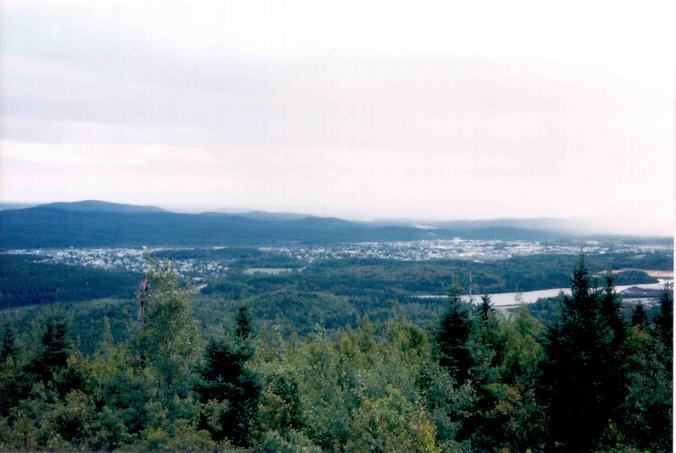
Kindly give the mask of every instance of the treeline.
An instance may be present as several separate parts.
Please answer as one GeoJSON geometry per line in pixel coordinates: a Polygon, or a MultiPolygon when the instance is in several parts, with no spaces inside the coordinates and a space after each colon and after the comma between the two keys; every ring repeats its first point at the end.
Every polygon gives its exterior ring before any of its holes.
{"type": "Polygon", "coordinates": [[[660,297],[660,313],[651,321],[637,308],[629,324],[622,315],[612,279],[596,290],[586,264],[580,259],[571,277],[572,295],[564,297],[560,316],[545,325],[530,315],[525,307],[510,318],[497,316],[487,296],[478,307],[462,302],[457,288],[451,290],[445,310],[432,330],[426,331],[399,315],[377,329],[364,317],[354,329],[348,328],[331,335],[320,328],[305,336],[285,339],[276,331],[262,333],[246,306],[240,304],[233,315],[223,315],[222,328],[204,338],[193,315],[189,294],[180,287],[170,267],[153,267],[148,274],[149,290],[143,299],[143,310],[123,341],[115,342],[107,324],[97,353],[87,358],[78,351],[63,319],[51,318],[42,327],[40,340],[33,346],[18,342],[12,328],[4,328],[0,356],[0,450],[144,450],[211,451],[230,449],[289,452],[336,451],[429,452],[452,451],[671,451],[673,291],[667,287],[660,297]]]}
{"type": "MultiPolygon", "coordinates": [[[[312,244],[433,239],[454,236],[454,232],[437,230],[433,233],[428,230],[403,226],[374,226],[332,218],[307,217],[298,219],[262,220],[224,213],[185,214],[169,212],[115,212],[95,210],[75,210],[57,206],[42,205],[32,208],[0,211],[0,248],[14,249],[56,247],[102,247],[153,246],[189,246],[283,244],[298,243],[312,244]]],[[[492,231],[476,230],[474,235],[490,238],[497,237],[492,231]]],[[[529,230],[517,230],[518,237],[531,237],[535,234],[529,230]]],[[[551,235],[542,232],[538,237],[551,235]]]]}
{"type": "MultiPolygon", "coordinates": [[[[267,295],[273,292],[297,293],[304,297],[310,297],[309,293],[321,293],[348,298],[358,304],[374,307],[395,300],[409,304],[411,295],[437,293],[451,281],[455,281],[467,290],[467,277],[471,272],[475,292],[506,292],[568,286],[567,270],[573,267],[576,258],[572,255],[535,255],[478,263],[465,260],[438,260],[414,262],[380,259],[351,259],[318,261],[310,263],[297,258],[246,247],[227,247],[216,249],[199,248],[157,251],[150,254],[153,259],[222,261],[229,268],[227,277],[210,279],[202,294],[238,300],[267,295]],[[273,275],[247,273],[248,268],[288,268],[292,271],[273,275]]],[[[105,298],[132,298],[138,275],[132,272],[107,270],[85,266],[41,262],[37,255],[0,254],[0,309],[105,298]]],[[[673,264],[673,252],[662,251],[642,254],[618,253],[588,256],[589,268],[596,274],[610,268],[671,269],[673,264]]],[[[615,274],[616,284],[652,283],[657,280],[641,271],[625,271],[615,274]]]]}
{"type": "Polygon", "coordinates": [[[0,254],[0,309],[29,305],[39,305],[57,302],[80,301],[109,297],[118,297],[122,298],[133,297],[135,287],[139,276],[129,272],[110,271],[91,267],[35,262],[39,257],[28,255],[0,254]]]}
{"type": "MultiPolygon", "coordinates": [[[[475,292],[510,292],[518,290],[526,291],[569,286],[569,271],[575,264],[576,256],[548,254],[515,257],[478,263],[466,260],[436,260],[415,262],[381,259],[349,259],[317,261],[307,265],[302,272],[295,271],[273,275],[255,274],[247,275],[238,271],[247,265],[235,263],[228,276],[209,280],[207,287],[202,289],[202,294],[216,294],[231,298],[243,298],[274,291],[325,292],[341,296],[358,297],[368,297],[372,300],[384,302],[393,299],[404,299],[412,295],[437,293],[451,281],[455,281],[467,291],[469,283],[467,279],[471,272],[475,292]]],[[[636,268],[645,269],[671,269],[673,265],[673,254],[669,252],[655,252],[637,255],[626,253],[603,255],[593,255],[588,258],[588,264],[593,273],[601,273],[608,269],[636,268]]],[[[656,283],[656,279],[641,271],[624,271],[615,274],[616,284],[656,283]]],[[[257,264],[262,267],[265,257],[260,257],[257,264]]]]}

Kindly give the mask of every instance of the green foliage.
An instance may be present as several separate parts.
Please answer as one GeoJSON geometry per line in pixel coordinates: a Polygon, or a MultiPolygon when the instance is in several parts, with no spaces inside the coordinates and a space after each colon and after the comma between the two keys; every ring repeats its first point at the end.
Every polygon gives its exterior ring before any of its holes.
{"type": "MultiPolygon", "coordinates": [[[[235,264],[235,270],[224,277],[209,280],[207,286],[201,290],[203,294],[219,294],[236,299],[282,291],[301,293],[326,293],[354,298],[368,296],[370,301],[388,301],[394,298],[406,303],[412,295],[437,293],[459,275],[472,274],[474,284],[486,292],[511,292],[517,287],[524,291],[548,288],[566,287],[569,283],[568,270],[575,266],[576,255],[538,255],[518,256],[507,259],[477,263],[465,260],[403,261],[383,259],[355,259],[323,260],[303,263],[303,272],[289,272],[276,275],[251,274],[245,275],[236,270],[247,261],[235,264]]],[[[639,255],[622,252],[590,256],[587,262],[592,272],[598,273],[610,268],[637,267],[648,269],[671,269],[674,255],[667,252],[658,252],[639,255]]],[[[641,271],[622,271],[615,276],[618,284],[655,283],[656,279],[641,271]]],[[[278,262],[279,258],[266,254],[256,259],[255,266],[284,267],[298,268],[302,265],[298,262],[288,263],[278,262]]]]}
{"type": "Polygon", "coordinates": [[[153,368],[161,394],[170,399],[175,395],[185,396],[194,383],[193,368],[201,354],[201,340],[197,322],[194,320],[189,292],[179,287],[177,276],[171,265],[166,263],[154,263],[147,274],[150,291],[144,301],[145,309],[142,328],[137,334],[138,355],[153,368]]]}
{"type": "Polygon", "coordinates": [[[203,403],[228,403],[216,414],[210,411],[211,421],[208,416],[202,421],[202,425],[209,428],[212,435],[218,440],[229,438],[235,445],[249,446],[257,428],[256,411],[261,388],[258,377],[246,364],[253,354],[251,339],[253,328],[247,306],[239,306],[236,314],[234,334],[212,339],[208,344],[205,351],[204,363],[196,389],[203,403]]]}
{"type": "Polygon", "coordinates": [[[66,368],[68,362],[68,358],[72,350],[72,345],[67,335],[67,326],[65,320],[58,318],[51,318],[47,320],[46,327],[41,339],[41,349],[39,353],[33,360],[28,369],[37,376],[38,380],[45,382],[53,378],[56,373],[66,368]]]}
{"type": "Polygon", "coordinates": [[[616,374],[623,372],[616,361],[623,345],[623,326],[614,325],[620,315],[615,301],[611,281],[604,292],[593,291],[592,281],[582,255],[571,276],[572,296],[564,296],[564,307],[560,324],[552,326],[548,329],[545,347],[547,357],[543,364],[543,371],[541,396],[548,409],[549,418],[548,435],[550,445],[577,450],[587,450],[597,447],[602,434],[607,429],[610,420],[616,420],[617,408],[624,396],[624,377],[616,374]],[[617,327],[619,336],[614,335],[617,327]]]}
{"type": "Polygon", "coordinates": [[[314,444],[303,433],[291,430],[288,434],[284,436],[275,431],[266,431],[262,436],[260,443],[260,449],[265,452],[284,453],[321,453],[322,449],[314,444]]]}
{"type": "Polygon", "coordinates": [[[638,327],[645,328],[648,324],[648,316],[643,304],[640,301],[635,307],[632,313],[631,323],[632,327],[638,327]]]}
{"type": "Polygon", "coordinates": [[[657,330],[657,335],[662,344],[667,350],[669,356],[671,355],[673,348],[673,283],[671,282],[665,286],[660,295],[659,301],[660,309],[660,313],[655,320],[655,326],[657,330]]]}
{"type": "Polygon", "coordinates": [[[461,301],[459,287],[453,287],[450,291],[447,310],[442,319],[436,335],[437,353],[439,364],[451,374],[460,385],[469,379],[474,362],[469,344],[473,328],[473,320],[471,316],[471,305],[461,301]]]}
{"type": "Polygon", "coordinates": [[[40,305],[58,302],[83,301],[99,298],[110,297],[132,297],[137,276],[129,272],[117,272],[82,266],[42,263],[35,261],[38,257],[25,255],[13,255],[0,253],[0,309],[31,305],[40,305]]]}
{"type": "Polygon", "coordinates": [[[637,325],[631,329],[627,342],[627,382],[628,394],[621,407],[623,417],[618,423],[623,442],[643,450],[656,451],[670,451],[672,444],[672,393],[673,381],[670,354],[655,334],[650,332],[645,326],[637,325]]]}
{"type": "Polygon", "coordinates": [[[572,296],[563,297],[561,315],[545,326],[523,306],[504,317],[492,307],[487,296],[477,308],[460,300],[458,287],[451,292],[445,313],[427,308],[427,317],[438,316],[436,326],[427,331],[407,318],[413,304],[390,302],[368,312],[377,315],[376,322],[360,316],[360,299],[319,293],[299,293],[287,290],[263,293],[241,300],[216,300],[214,295],[197,295],[195,308],[170,267],[156,262],[148,273],[150,290],[144,301],[145,312],[140,330],[132,321],[132,302],[98,302],[65,319],[58,310],[18,309],[4,329],[0,361],[0,450],[236,451],[301,452],[338,451],[592,451],[669,451],[672,440],[672,289],[663,292],[655,321],[627,328],[610,278],[603,289],[596,289],[584,262],[579,262],[572,277],[572,296]],[[88,320],[96,334],[83,343],[68,327],[88,320]],[[203,320],[209,340],[205,342],[192,313],[194,308],[203,320]],[[317,320],[297,335],[294,324],[317,320]],[[79,351],[84,343],[89,354],[79,351]],[[279,314],[288,308],[288,318],[279,314]]]}
{"type": "Polygon", "coordinates": [[[16,342],[16,333],[15,329],[11,326],[7,324],[3,330],[2,342],[0,352],[0,362],[5,362],[11,357],[16,357],[19,350],[18,346],[16,342]]]}
{"type": "Polygon", "coordinates": [[[353,433],[346,446],[347,451],[406,452],[439,452],[435,439],[435,428],[428,418],[424,410],[408,400],[395,387],[389,386],[385,388],[385,395],[375,399],[363,398],[354,416],[353,433]]]}

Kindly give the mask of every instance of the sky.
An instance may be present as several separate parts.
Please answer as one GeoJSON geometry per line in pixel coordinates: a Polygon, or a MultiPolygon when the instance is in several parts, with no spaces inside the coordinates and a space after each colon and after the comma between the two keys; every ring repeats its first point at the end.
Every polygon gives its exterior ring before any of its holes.
{"type": "Polygon", "coordinates": [[[300,212],[357,219],[408,218],[437,220],[518,217],[582,217],[603,230],[646,234],[674,234],[674,97],[676,58],[671,2],[560,2],[381,2],[308,0],[191,2],[115,1],[58,2],[3,0],[0,6],[0,201],[32,203],[92,199],[161,206],[176,210],[251,209],[300,212]]]}

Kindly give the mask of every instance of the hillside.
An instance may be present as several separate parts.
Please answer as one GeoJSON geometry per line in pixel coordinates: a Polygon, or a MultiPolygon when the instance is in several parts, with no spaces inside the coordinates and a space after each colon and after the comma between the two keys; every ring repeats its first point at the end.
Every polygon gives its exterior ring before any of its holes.
{"type": "Polygon", "coordinates": [[[85,200],[74,202],[58,202],[39,205],[40,207],[75,212],[106,212],[130,214],[158,212],[167,212],[163,209],[155,206],[144,206],[114,203],[97,200],[85,200]]]}
{"type": "Polygon", "coordinates": [[[0,211],[0,248],[15,248],[119,246],[159,246],[298,243],[321,243],[418,240],[451,238],[457,236],[474,239],[519,239],[544,240],[561,236],[550,231],[501,226],[449,229],[431,229],[394,225],[375,225],[332,218],[306,217],[247,216],[221,213],[184,214],[165,211],[157,207],[124,205],[97,201],[84,201],[72,203],[55,203],[24,209],[0,211]]]}

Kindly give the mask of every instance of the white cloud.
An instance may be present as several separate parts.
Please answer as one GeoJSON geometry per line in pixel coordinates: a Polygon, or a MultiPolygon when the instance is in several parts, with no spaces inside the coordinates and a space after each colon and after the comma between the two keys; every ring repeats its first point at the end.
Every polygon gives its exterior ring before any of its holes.
{"type": "Polygon", "coordinates": [[[425,2],[421,4],[386,2],[249,1],[245,2],[57,2],[6,1],[0,19],[0,199],[19,201],[96,198],[130,202],[230,206],[362,216],[479,217],[522,216],[601,216],[619,224],[670,232],[673,226],[674,31],[670,3],[658,2],[636,8],[613,2],[425,2]]]}

